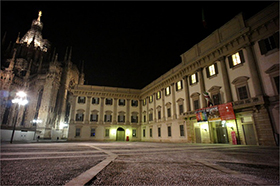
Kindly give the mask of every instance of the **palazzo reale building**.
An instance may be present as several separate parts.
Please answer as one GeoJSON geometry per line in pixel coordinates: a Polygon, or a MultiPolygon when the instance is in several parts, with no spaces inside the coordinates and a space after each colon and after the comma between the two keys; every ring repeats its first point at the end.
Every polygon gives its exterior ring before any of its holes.
{"type": "Polygon", "coordinates": [[[38,36],[31,36],[32,29],[42,29],[39,25],[40,19],[33,21],[31,30],[11,48],[7,50],[9,56],[1,68],[1,89],[6,96],[2,104],[5,104],[1,117],[1,132],[10,135],[9,131],[12,126],[15,113],[15,106],[8,103],[17,87],[25,88],[36,99],[20,110],[18,118],[17,128],[20,139],[20,130],[36,131],[36,134],[43,138],[66,138],[70,141],[142,141],[165,142],[206,143],[218,143],[250,145],[279,145],[279,3],[275,2],[245,21],[241,12],[200,42],[181,55],[181,63],[176,66],[146,86],[142,89],[137,89],[84,85],[84,76],[71,61],[71,49],[63,61],[57,62],[55,53],[49,54],[47,41],[38,36]],[[42,119],[42,123],[35,123],[29,122],[38,119],[42,119]],[[31,51],[35,52],[33,56],[28,55],[31,51]],[[39,41],[45,44],[36,45],[39,41]],[[25,71],[20,70],[23,66],[25,71]]]}

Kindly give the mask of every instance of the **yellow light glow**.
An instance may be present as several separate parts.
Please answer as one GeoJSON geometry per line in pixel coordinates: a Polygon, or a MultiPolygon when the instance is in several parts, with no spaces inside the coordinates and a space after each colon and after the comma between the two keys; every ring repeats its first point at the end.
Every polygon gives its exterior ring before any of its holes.
{"type": "Polygon", "coordinates": [[[38,15],[38,19],[36,20],[40,21],[40,17],[42,16],[42,11],[39,11],[38,15]]]}
{"type": "Polygon", "coordinates": [[[209,72],[210,76],[215,75],[215,68],[214,64],[210,66],[209,67],[209,72]]]}
{"type": "Polygon", "coordinates": [[[130,130],[128,129],[126,129],[126,135],[128,136],[130,134],[130,130]]]}
{"type": "Polygon", "coordinates": [[[110,131],[112,135],[116,135],[116,129],[111,129],[110,131]]]}
{"type": "Polygon", "coordinates": [[[240,64],[241,64],[241,59],[239,53],[238,52],[232,55],[233,64],[234,66],[240,64]]]}

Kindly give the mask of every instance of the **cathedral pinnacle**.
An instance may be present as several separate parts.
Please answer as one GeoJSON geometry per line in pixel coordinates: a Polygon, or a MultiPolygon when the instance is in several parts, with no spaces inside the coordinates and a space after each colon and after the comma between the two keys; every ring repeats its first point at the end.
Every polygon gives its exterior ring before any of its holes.
{"type": "Polygon", "coordinates": [[[42,11],[39,11],[37,21],[40,21],[40,19],[42,15],[42,11]]]}

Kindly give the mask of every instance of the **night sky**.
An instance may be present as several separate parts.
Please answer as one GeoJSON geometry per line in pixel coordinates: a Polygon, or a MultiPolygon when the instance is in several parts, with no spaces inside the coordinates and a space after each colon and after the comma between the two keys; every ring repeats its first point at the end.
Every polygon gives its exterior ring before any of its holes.
{"type": "Polygon", "coordinates": [[[75,1],[48,1],[44,2],[40,1],[21,1],[17,2],[13,1],[1,1],[1,41],[7,31],[6,42],[10,41],[15,42],[19,31],[21,38],[31,27],[32,19],[37,19],[39,9],[43,13],[41,19],[44,25],[42,33],[43,38],[49,40],[58,53],[59,60],[63,60],[65,52],[67,46],[72,46],[72,61],[79,67],[82,60],[85,64],[85,84],[129,88],[134,88],[141,89],[180,63],[181,61],[180,55],[205,38],[242,11],[245,19],[247,19],[273,2],[260,1],[152,1],[75,1]],[[202,22],[202,10],[203,10],[206,23],[206,28],[202,22]]]}

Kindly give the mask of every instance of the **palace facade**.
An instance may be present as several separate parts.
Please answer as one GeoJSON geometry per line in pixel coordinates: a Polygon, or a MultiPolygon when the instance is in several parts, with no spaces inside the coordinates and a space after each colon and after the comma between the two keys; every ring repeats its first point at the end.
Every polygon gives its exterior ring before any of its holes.
{"type": "Polygon", "coordinates": [[[237,15],[206,38],[181,55],[182,62],[178,65],[145,87],[140,90],[108,87],[85,85],[75,85],[70,99],[71,109],[68,140],[82,141],[129,141],[177,142],[196,143],[222,143],[250,145],[273,145],[278,144],[279,134],[279,14],[278,3],[275,3],[247,20],[243,18],[242,14],[237,15]],[[205,98],[207,94],[213,104],[209,105],[205,98]]]}

